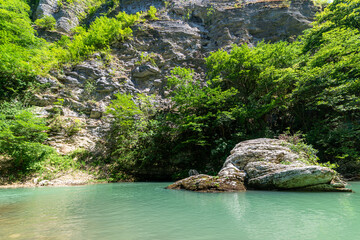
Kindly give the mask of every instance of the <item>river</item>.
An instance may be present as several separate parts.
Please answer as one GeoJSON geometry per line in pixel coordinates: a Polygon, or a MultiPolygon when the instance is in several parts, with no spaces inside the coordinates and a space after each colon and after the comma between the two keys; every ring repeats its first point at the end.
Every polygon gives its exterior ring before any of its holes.
{"type": "Polygon", "coordinates": [[[249,239],[274,240],[317,239],[315,240],[355,239],[360,236],[360,182],[353,182],[350,186],[356,193],[317,193],[295,192],[265,191],[251,191],[236,193],[200,193],[163,189],[169,183],[124,183],[104,184],[69,187],[51,187],[12,189],[0,189],[0,239],[73,239],[77,240],[86,239],[153,240],[207,240],[216,239],[227,240],[238,239],[245,240],[249,239]]]}

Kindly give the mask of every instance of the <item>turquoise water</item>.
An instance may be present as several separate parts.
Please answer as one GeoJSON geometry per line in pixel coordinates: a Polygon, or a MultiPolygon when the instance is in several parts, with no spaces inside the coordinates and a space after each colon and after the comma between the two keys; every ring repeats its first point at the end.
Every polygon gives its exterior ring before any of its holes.
{"type": "Polygon", "coordinates": [[[239,239],[243,240],[252,239],[302,239],[330,240],[335,239],[360,239],[360,183],[351,183],[351,188],[358,193],[316,193],[249,191],[241,193],[198,193],[163,189],[168,183],[127,183],[94,185],[74,187],[50,187],[27,189],[0,189],[0,239],[101,239],[138,240],[154,239],[159,240],[208,239],[220,239],[224,240],[239,239]]]}

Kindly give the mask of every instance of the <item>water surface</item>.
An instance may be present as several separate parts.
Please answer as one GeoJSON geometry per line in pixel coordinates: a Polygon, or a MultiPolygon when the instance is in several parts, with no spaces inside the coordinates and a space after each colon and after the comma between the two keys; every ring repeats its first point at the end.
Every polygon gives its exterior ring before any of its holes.
{"type": "Polygon", "coordinates": [[[198,193],[163,189],[169,183],[127,183],[92,185],[75,187],[50,187],[22,189],[0,189],[0,239],[95,239],[144,240],[148,239],[161,240],[239,239],[243,240],[252,239],[270,240],[277,239],[299,239],[303,240],[310,239],[322,240],[343,239],[354,239],[360,235],[360,183],[351,183],[351,187],[357,193],[322,193],[250,191],[239,193],[198,193]]]}

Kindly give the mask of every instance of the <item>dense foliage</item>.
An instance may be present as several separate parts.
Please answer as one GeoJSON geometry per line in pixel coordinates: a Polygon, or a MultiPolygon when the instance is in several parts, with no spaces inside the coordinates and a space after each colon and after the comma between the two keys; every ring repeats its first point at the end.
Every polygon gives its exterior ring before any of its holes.
{"type": "Polygon", "coordinates": [[[0,5],[0,81],[1,86],[0,93],[1,96],[7,96],[19,89],[25,89],[28,82],[32,80],[36,75],[32,72],[32,67],[28,64],[33,54],[30,48],[35,45],[37,45],[37,43],[33,28],[31,26],[31,22],[29,15],[30,8],[24,1],[18,0],[1,0],[0,5]]]}

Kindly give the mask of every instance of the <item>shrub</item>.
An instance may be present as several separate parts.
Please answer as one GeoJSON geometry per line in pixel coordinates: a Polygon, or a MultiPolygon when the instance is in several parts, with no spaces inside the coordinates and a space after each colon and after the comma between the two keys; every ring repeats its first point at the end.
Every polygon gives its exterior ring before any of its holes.
{"type": "Polygon", "coordinates": [[[56,21],[54,17],[50,15],[51,16],[44,16],[43,18],[39,19],[38,18],[35,22],[35,24],[38,26],[43,29],[48,30],[54,30],[56,25],[56,21]]]}
{"type": "MultiPolygon", "coordinates": [[[[12,101],[14,102],[3,102],[0,106],[0,155],[7,157],[9,164],[6,169],[2,166],[2,174],[15,175],[15,180],[35,172],[41,175],[45,179],[50,179],[54,177],[57,172],[72,169],[76,169],[80,167],[79,163],[78,163],[70,157],[58,155],[56,151],[51,147],[43,143],[48,137],[47,132],[49,128],[46,124],[45,119],[37,117],[30,108],[26,108],[19,102],[12,101]]],[[[74,131],[74,127],[69,130],[74,131]]]]}
{"type": "Polygon", "coordinates": [[[128,27],[124,27],[124,25],[128,24],[113,18],[108,18],[103,16],[98,18],[91,24],[89,29],[85,37],[84,42],[86,46],[91,46],[95,49],[103,49],[107,47],[111,44],[118,41],[123,41],[123,40],[132,36],[132,30],[128,27]]]}
{"type": "Polygon", "coordinates": [[[81,26],[74,29],[74,34],[73,40],[65,36],[59,41],[58,46],[67,50],[67,52],[60,56],[62,62],[67,62],[69,61],[75,63],[83,60],[94,52],[94,51],[105,50],[109,49],[111,45],[132,37],[132,31],[130,27],[132,25],[140,19],[140,14],[130,15],[123,12],[117,15],[117,18],[110,18],[103,16],[96,19],[87,30],[81,26]]]}
{"type": "Polygon", "coordinates": [[[150,7],[147,13],[150,20],[158,20],[158,17],[156,17],[157,10],[154,6],[150,6],[150,7]]]}
{"type": "Polygon", "coordinates": [[[29,16],[29,7],[24,1],[18,0],[0,0],[0,82],[1,86],[0,91],[0,99],[4,99],[19,94],[33,84],[34,84],[35,76],[45,74],[52,68],[57,66],[59,62],[58,56],[63,55],[63,50],[53,45],[47,43],[42,39],[37,38],[34,33],[29,16]]]}

